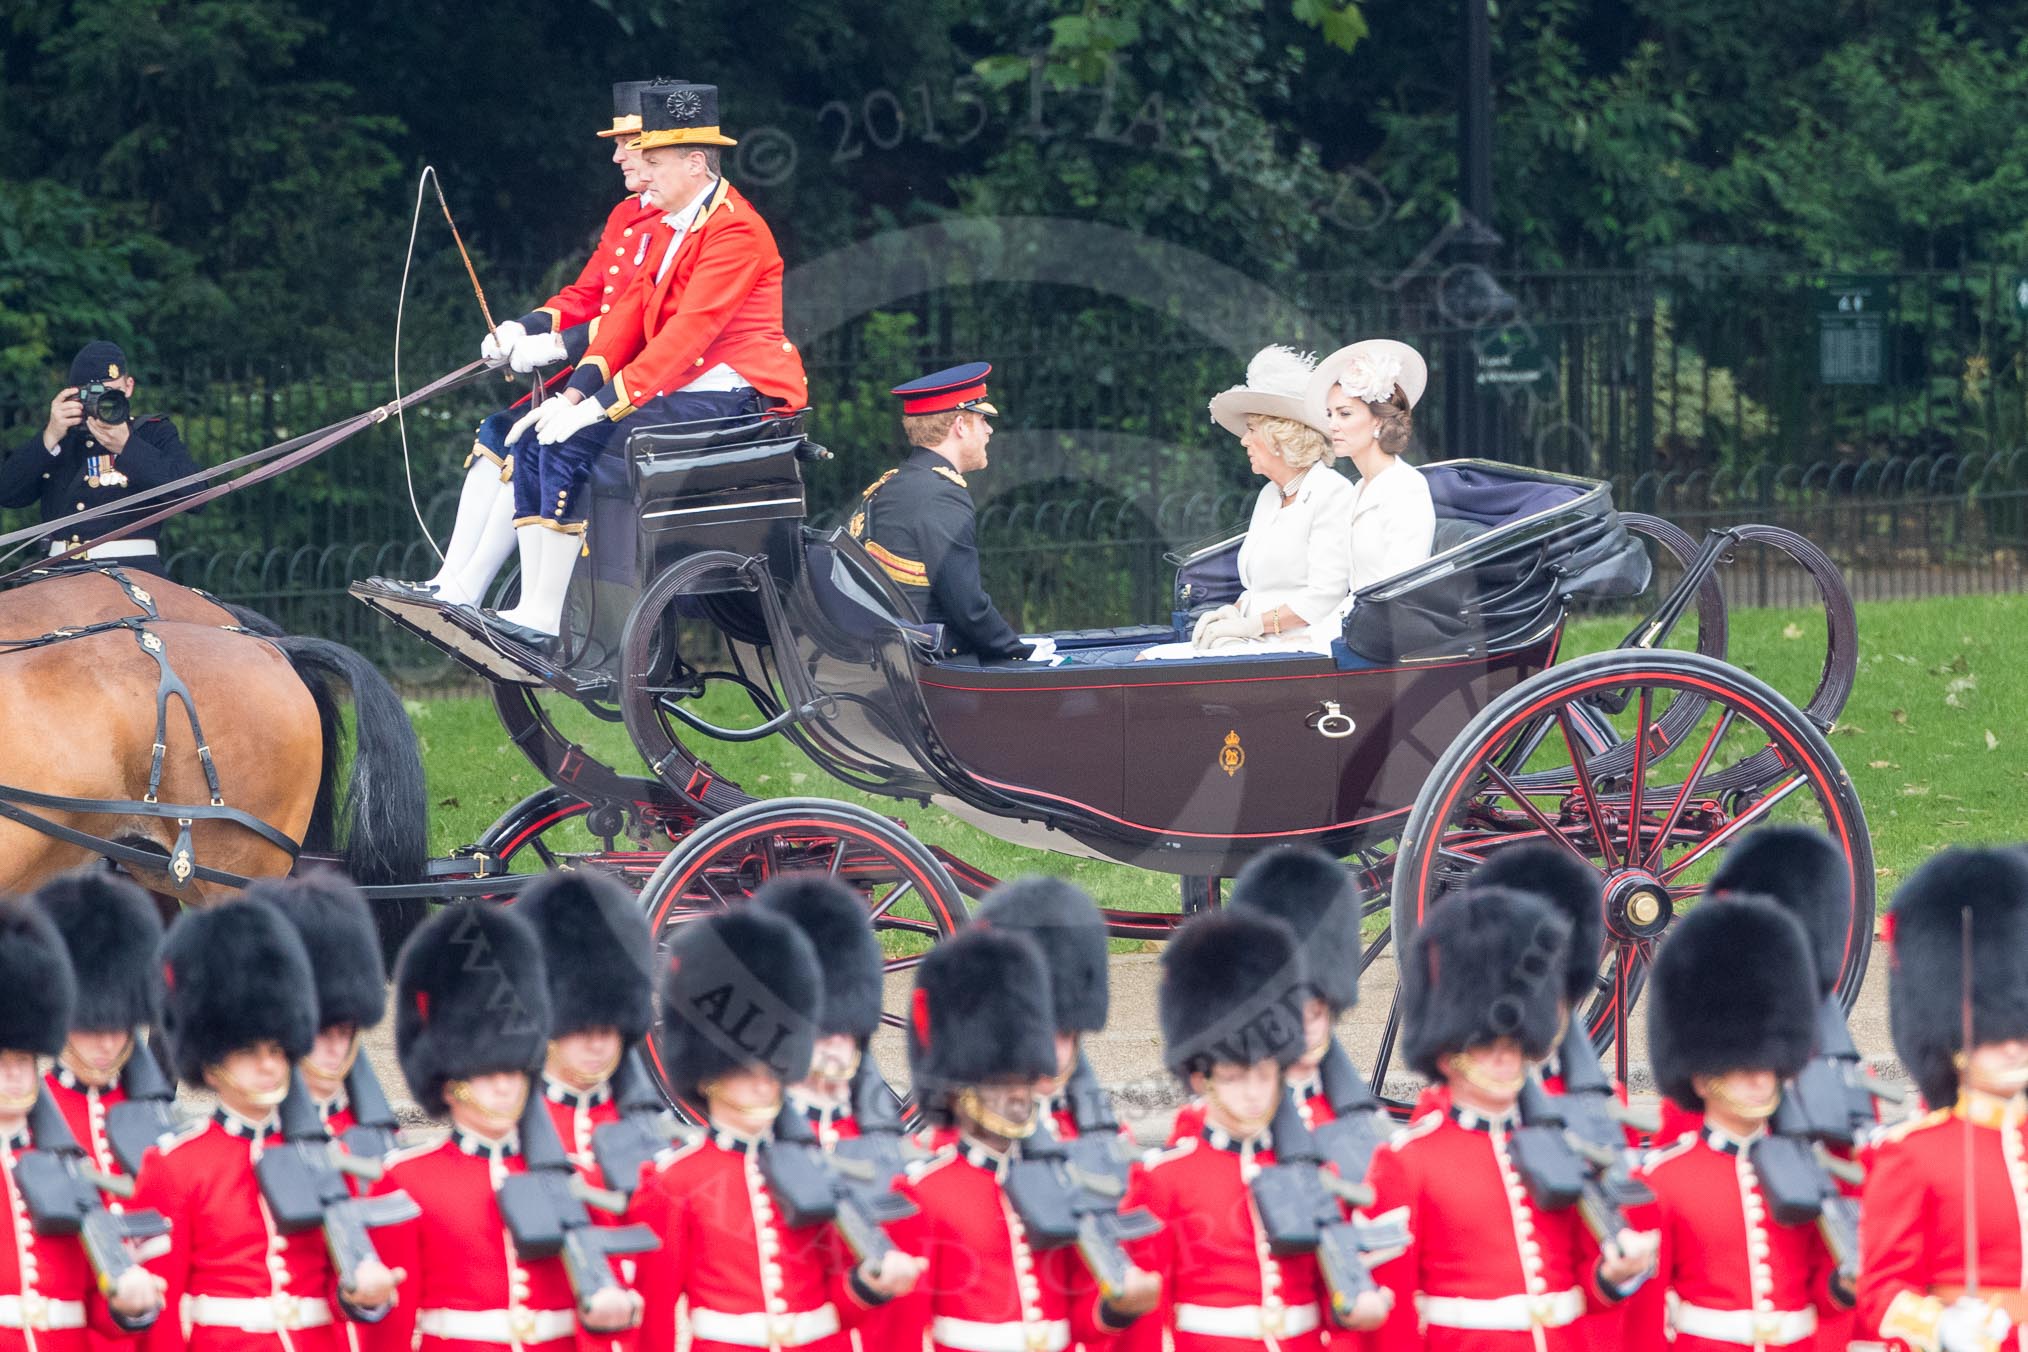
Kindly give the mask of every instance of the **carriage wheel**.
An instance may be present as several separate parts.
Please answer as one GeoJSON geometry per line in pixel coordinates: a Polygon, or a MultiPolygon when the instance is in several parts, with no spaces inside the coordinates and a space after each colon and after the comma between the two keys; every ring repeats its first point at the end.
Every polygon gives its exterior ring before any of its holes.
{"type": "MultiPolygon", "coordinates": [[[[1397,953],[1405,952],[1424,916],[1493,851],[1529,840],[1554,840],[1600,872],[1605,893],[1606,937],[1595,996],[1581,1013],[1600,1052],[1610,1043],[1622,1081],[1633,1058],[1629,1026],[1658,942],[1683,908],[1696,902],[1727,844],[1757,826],[1784,822],[1820,828],[1842,849],[1850,865],[1854,902],[1837,993],[1849,1010],[1868,966],[1876,882],[1864,814],[1848,776],[1816,726],[1785,698],[1744,672],[1692,652],[1614,651],[1581,658],[1524,682],[1479,713],[1440,759],[1405,825],[1392,883],[1391,922],[1397,953]],[[1596,754],[1587,729],[1609,728],[1617,743],[1611,755],[1596,754]],[[1679,707],[1700,710],[1688,729],[1670,714],[1679,707]]],[[[1388,1073],[1400,1020],[1398,995],[1373,1065],[1376,1090],[1388,1073]]]]}
{"type": "MultiPolygon", "coordinates": [[[[703,824],[671,852],[641,890],[641,899],[659,950],[665,949],[680,925],[743,903],[767,880],[787,873],[810,872],[836,877],[862,895],[885,954],[890,983],[883,1025],[902,1030],[907,978],[898,983],[891,979],[916,967],[930,947],[965,924],[969,914],[959,888],[929,849],[891,820],[853,804],[814,798],[763,800],[703,824]]],[[[679,1101],[669,1087],[658,1038],[649,1038],[649,1060],[662,1091],[679,1110],[696,1117],[696,1107],[679,1101]]],[[[904,1100],[905,1121],[915,1118],[912,1101],[904,1100]]]]}
{"type": "MultiPolygon", "coordinates": [[[[536,791],[514,805],[487,829],[470,851],[516,874],[539,873],[562,867],[593,866],[637,889],[666,859],[667,848],[655,839],[656,834],[673,841],[688,827],[681,817],[657,815],[639,805],[599,799],[590,802],[552,784],[536,791]],[[629,808],[640,814],[641,829],[651,834],[645,848],[629,838],[635,824],[629,808]]],[[[487,899],[506,900],[510,894],[502,893],[487,899]]]]}

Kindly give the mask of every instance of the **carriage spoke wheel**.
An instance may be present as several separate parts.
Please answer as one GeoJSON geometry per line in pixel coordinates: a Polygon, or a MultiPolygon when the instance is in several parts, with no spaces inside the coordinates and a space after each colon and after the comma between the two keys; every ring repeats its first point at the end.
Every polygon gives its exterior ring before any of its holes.
{"type": "MultiPolygon", "coordinates": [[[[1623,1082],[1643,1052],[1634,1014],[1659,941],[1703,892],[1726,846],[1756,827],[1779,823],[1813,827],[1827,833],[1849,860],[1855,898],[1837,990],[1849,1010],[1865,977],[1874,913],[1874,870],[1866,823],[1851,781],[1817,727],[1785,698],[1745,672],[1695,653],[1625,650],[1584,657],[1526,681],[1484,709],[1457,738],[1433,771],[1407,821],[1394,874],[1390,911],[1397,952],[1404,951],[1426,915],[1494,851],[1527,841],[1551,840],[1599,872],[1604,893],[1605,937],[1594,994],[1578,1015],[1623,1082]]],[[[1400,1020],[1398,996],[1372,1070],[1377,1090],[1390,1073],[1400,1020]]]]}
{"type": "MultiPolygon", "coordinates": [[[[640,897],[659,951],[665,952],[683,924],[744,903],[769,879],[791,873],[812,873],[835,878],[861,895],[886,957],[887,990],[882,1020],[885,1029],[902,1030],[911,974],[932,945],[961,928],[969,915],[960,890],[931,851],[893,821],[855,805],[823,799],[782,799],[757,802],[700,826],[667,856],[642,889],[640,897]]],[[[650,1065],[665,1096],[681,1112],[695,1120],[700,1106],[680,1100],[670,1089],[659,1037],[648,1039],[650,1065]]],[[[904,1120],[914,1126],[914,1102],[904,1097],[904,1120]]]]}

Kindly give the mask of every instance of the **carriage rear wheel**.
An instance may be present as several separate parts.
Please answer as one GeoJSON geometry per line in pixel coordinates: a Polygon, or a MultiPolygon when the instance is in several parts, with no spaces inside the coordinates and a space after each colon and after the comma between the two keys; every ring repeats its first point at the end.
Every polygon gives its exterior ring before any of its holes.
{"type": "MultiPolygon", "coordinates": [[[[1854,902],[1837,990],[1849,1009],[1866,974],[1874,916],[1875,878],[1868,830],[1853,784],[1815,724],[1785,698],[1751,675],[1694,652],[1619,650],[1580,658],[1522,683],[1479,713],[1440,759],[1407,821],[1393,872],[1391,922],[1396,954],[1405,953],[1424,916],[1494,851],[1530,840],[1554,840],[1601,873],[1607,919],[1596,994],[1581,1014],[1601,1052],[1610,1044],[1623,1082],[1635,1058],[1634,1012],[1658,943],[1684,908],[1696,903],[1726,846],[1756,826],[1781,823],[1820,828],[1843,850],[1851,870],[1854,902]]],[[[1372,1064],[1376,1090],[1388,1076],[1400,1017],[1398,996],[1372,1064]]]]}
{"type": "MultiPolygon", "coordinates": [[[[816,873],[836,878],[861,895],[886,957],[885,1028],[900,1030],[912,972],[932,945],[958,931],[969,915],[960,889],[930,850],[895,822],[863,807],[827,799],[762,800],[702,824],[670,854],[641,889],[641,901],[659,950],[665,950],[682,924],[743,904],[769,879],[790,873],[816,873]]],[[[695,1117],[697,1106],[680,1101],[669,1085],[658,1038],[649,1039],[649,1060],[664,1094],[681,1111],[695,1117]]],[[[913,1118],[913,1104],[905,1102],[906,1117],[913,1118]]]]}

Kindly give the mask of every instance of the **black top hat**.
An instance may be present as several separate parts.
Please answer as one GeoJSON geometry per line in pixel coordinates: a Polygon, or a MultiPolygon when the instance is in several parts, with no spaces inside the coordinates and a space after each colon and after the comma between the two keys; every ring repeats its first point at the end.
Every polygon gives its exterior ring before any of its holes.
{"type": "Polygon", "coordinates": [[[931,949],[918,968],[909,1012],[908,1055],[914,1090],[925,1111],[940,1117],[947,1112],[950,1096],[960,1090],[1002,1080],[1053,1076],[1057,1070],[1049,972],[1038,948],[1027,935],[1004,930],[969,927],[931,949]]]}
{"type": "Polygon", "coordinates": [[[395,1041],[400,1064],[415,1100],[427,1113],[446,1113],[445,1088],[453,1081],[496,1072],[536,1073],[544,1063],[549,1036],[550,1012],[540,947],[533,931],[514,909],[480,902],[460,902],[444,908],[418,928],[404,946],[396,962],[395,1041]]]}
{"type": "Polygon", "coordinates": [[[824,993],[816,953],[798,926],[770,910],[747,906],[679,927],[662,981],[662,1038],[668,1081],[677,1094],[694,1097],[709,1082],[735,1070],[767,1070],[786,1085],[808,1075],[824,993]]]}
{"type": "Polygon", "coordinates": [[[109,1032],[151,1025],[158,1016],[162,993],[162,969],[158,954],[164,929],[152,898],[132,881],[101,869],[83,869],[51,880],[33,893],[32,900],[56,927],[78,980],[78,997],[71,1016],[73,1029],[109,1032]]]}
{"type": "Polygon", "coordinates": [[[880,1027],[886,961],[859,893],[841,883],[818,874],[790,875],[769,881],[754,894],[753,905],[787,918],[809,938],[820,968],[824,999],[817,1021],[819,1035],[849,1035],[863,1043],[880,1027]]]}
{"type": "Polygon", "coordinates": [[[1278,848],[1254,859],[1237,876],[1228,905],[1256,909],[1286,922],[1294,932],[1310,988],[1337,1012],[1357,1005],[1362,944],[1360,932],[1362,908],[1359,888],[1346,868],[1337,860],[1312,846],[1278,848]]]}
{"type": "Polygon", "coordinates": [[[1494,852],[1469,878],[1472,887],[1501,887],[1526,892],[1547,903],[1570,923],[1563,986],[1564,1000],[1574,1008],[1593,994],[1597,986],[1599,957],[1605,940],[1604,901],[1600,872],[1562,845],[1533,841],[1494,852]]]}
{"type": "Polygon", "coordinates": [[[0,1049],[53,1057],[62,1050],[70,1028],[77,987],[62,939],[45,914],[24,900],[0,899],[0,1049]]]}
{"type": "Polygon", "coordinates": [[[1055,1030],[1064,1033],[1096,1032],[1105,1026],[1109,1004],[1108,937],[1105,922],[1089,895],[1075,885],[1052,875],[1036,875],[999,885],[986,898],[973,918],[978,925],[1026,933],[1037,945],[1049,969],[1055,1030]]]}
{"type": "Polygon", "coordinates": [[[350,1023],[362,1031],[379,1023],[386,1009],[386,977],[376,926],[362,894],[346,879],[333,872],[318,872],[293,877],[260,881],[247,888],[245,898],[271,905],[293,925],[309,958],[314,975],[319,1030],[350,1023]]]}
{"type": "Polygon", "coordinates": [[[1542,1059],[1551,1049],[1560,1029],[1568,921],[1533,894],[1510,889],[1474,887],[1447,897],[1429,911],[1402,959],[1401,982],[1405,1062],[1433,1081],[1441,1078],[1438,1058],[1512,1036],[1529,1059],[1542,1059]]]}
{"type": "Polygon", "coordinates": [[[585,870],[550,872],[520,893],[514,908],[533,929],[542,949],[551,1013],[550,1036],[556,1037],[597,1028],[616,1028],[623,1043],[632,1044],[644,1036],[653,1020],[653,941],[637,896],[611,878],[585,870]]]}
{"type": "Polygon", "coordinates": [[[1853,893],[1851,866],[1843,851],[1824,833],[1803,826],[1762,827],[1744,836],[1726,852],[1706,890],[1707,896],[1726,893],[1762,895],[1780,904],[1800,922],[1811,945],[1814,983],[1820,994],[1830,994],[1842,974],[1849,939],[1853,893]]]}
{"type": "Polygon", "coordinates": [[[1936,856],[1919,868],[1897,892],[1887,917],[1891,957],[1890,1028],[1897,1056],[1932,1108],[1954,1105],[1959,1089],[1954,1057],[1962,1048],[1962,1004],[1969,983],[1975,1045],[2028,1037],[2028,857],[2011,849],[1956,849],[1936,856]],[[1962,926],[1964,910],[1971,911],[1973,966],[1967,974],[1962,959],[1962,926]]]}
{"type": "Polygon", "coordinates": [[[308,955],[293,926],[273,907],[235,900],[183,913],[168,930],[161,952],[166,990],[161,1019],[175,1073],[187,1084],[202,1085],[204,1070],[233,1053],[270,1040],[280,1045],[292,1063],[310,1052],[317,1032],[315,984],[308,955]]]}
{"type": "Polygon", "coordinates": [[[638,136],[641,131],[641,113],[644,96],[658,90],[666,94],[683,81],[664,77],[649,81],[627,81],[615,82],[612,87],[613,103],[613,116],[610,128],[600,130],[597,135],[605,138],[638,136]]]}
{"type": "Polygon", "coordinates": [[[1271,1058],[1286,1067],[1302,1054],[1304,1043],[1300,1006],[1305,977],[1294,934],[1285,922],[1249,909],[1230,908],[1202,913],[1180,927],[1161,953],[1162,975],[1157,995],[1167,1068],[1181,1078],[1219,1064],[1250,1065],[1271,1058]]]}
{"type": "Polygon", "coordinates": [[[1775,903],[1758,896],[1706,900],[1688,911],[1660,945],[1652,968],[1648,1022],[1649,1051],[1655,1078],[1662,1092],[1688,1111],[1701,1111],[1704,1105],[1693,1084],[1694,1077],[1738,1070],[1770,1070],[1785,1080],[1803,1068],[1814,1048],[1816,998],[1807,938],[1793,916],[1775,903]]]}
{"type": "Polygon", "coordinates": [[[636,147],[644,150],[667,146],[733,146],[738,142],[723,134],[719,125],[718,88],[709,84],[678,83],[666,86],[651,86],[642,91],[640,97],[641,134],[636,147]]]}

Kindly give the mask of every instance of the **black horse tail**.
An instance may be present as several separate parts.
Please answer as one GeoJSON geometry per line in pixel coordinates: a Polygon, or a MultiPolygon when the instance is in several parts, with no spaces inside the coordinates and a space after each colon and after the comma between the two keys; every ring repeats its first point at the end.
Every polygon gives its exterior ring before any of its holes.
{"type": "MultiPolygon", "coordinates": [[[[427,848],[427,797],[418,739],[398,693],[362,655],[341,644],[320,638],[293,635],[270,639],[289,659],[316,700],[325,753],[316,809],[307,842],[314,849],[321,814],[326,837],[343,832],[346,871],[360,885],[413,883],[422,876],[427,848]],[[351,690],[355,747],[341,805],[336,798],[340,763],[339,718],[335,688],[341,684],[351,690]]],[[[374,907],[384,949],[390,959],[428,910],[423,900],[376,901],[374,907]]]]}
{"type": "MultiPolygon", "coordinates": [[[[311,692],[319,719],[322,765],[333,768],[342,760],[342,713],[339,699],[324,671],[297,665],[297,673],[311,692]]],[[[321,775],[303,843],[304,850],[325,854],[337,853],[339,830],[336,775],[328,772],[321,775]]],[[[251,608],[204,593],[205,598],[230,614],[241,628],[264,638],[275,640],[287,637],[287,631],[269,617],[251,608]]]]}

